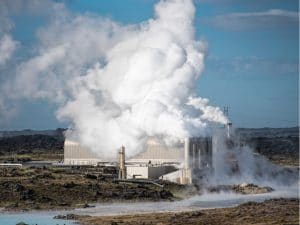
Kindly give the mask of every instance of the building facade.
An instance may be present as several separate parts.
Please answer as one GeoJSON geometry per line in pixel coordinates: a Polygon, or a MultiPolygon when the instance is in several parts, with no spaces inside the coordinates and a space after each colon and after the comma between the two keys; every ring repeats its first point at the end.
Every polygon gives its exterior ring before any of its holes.
{"type": "Polygon", "coordinates": [[[97,156],[97,154],[82,146],[77,142],[66,139],[64,143],[64,164],[67,165],[97,165],[98,162],[102,162],[99,156],[97,156]]]}

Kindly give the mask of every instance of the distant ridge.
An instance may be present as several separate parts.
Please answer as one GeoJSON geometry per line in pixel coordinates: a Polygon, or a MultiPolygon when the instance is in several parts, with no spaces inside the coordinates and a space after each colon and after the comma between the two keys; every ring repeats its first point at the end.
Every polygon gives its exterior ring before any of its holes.
{"type": "Polygon", "coordinates": [[[58,136],[63,135],[63,132],[68,129],[64,128],[58,128],[55,130],[34,130],[28,129],[13,131],[0,131],[0,138],[4,138],[11,137],[20,136],[37,135],[55,136],[58,136]]]}

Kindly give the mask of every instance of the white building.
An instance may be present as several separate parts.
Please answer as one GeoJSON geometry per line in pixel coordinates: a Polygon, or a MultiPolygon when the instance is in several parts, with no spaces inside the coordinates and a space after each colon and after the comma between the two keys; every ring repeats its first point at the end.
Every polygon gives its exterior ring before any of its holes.
{"type": "MultiPolygon", "coordinates": [[[[198,182],[204,176],[212,171],[212,138],[205,138],[201,137],[199,138],[186,138],[184,143],[176,147],[168,148],[164,143],[154,139],[149,139],[147,143],[145,151],[131,158],[126,160],[126,178],[130,178],[163,179],[185,184],[189,184],[194,182],[198,182]]],[[[64,146],[64,164],[69,165],[96,165],[103,160],[97,154],[86,148],[82,147],[79,143],[66,139],[64,146]]]]}
{"type": "Polygon", "coordinates": [[[165,174],[167,174],[169,173],[177,170],[176,167],[175,167],[171,165],[155,165],[139,164],[135,164],[133,165],[128,165],[126,166],[127,170],[127,179],[136,178],[153,179],[157,179],[165,174]]]}
{"type": "Polygon", "coordinates": [[[83,147],[77,142],[66,139],[64,143],[64,164],[67,165],[97,165],[98,162],[102,162],[99,156],[93,152],[83,147]]]}
{"type": "MultiPolygon", "coordinates": [[[[181,147],[179,147],[170,149],[165,145],[163,143],[153,139],[149,139],[145,151],[131,158],[126,160],[127,162],[136,163],[146,163],[148,164],[150,160],[152,164],[175,163],[182,163],[184,159],[183,143],[181,147]]],[[[95,165],[99,162],[104,161],[97,154],[88,149],[83,147],[77,142],[66,139],[64,145],[64,164],[69,165],[95,165]]]]}
{"type": "Polygon", "coordinates": [[[147,141],[146,150],[140,153],[128,160],[128,162],[141,163],[147,163],[151,162],[151,164],[177,163],[178,164],[183,163],[184,159],[183,143],[177,147],[168,148],[163,142],[156,139],[151,138],[147,141]]]}

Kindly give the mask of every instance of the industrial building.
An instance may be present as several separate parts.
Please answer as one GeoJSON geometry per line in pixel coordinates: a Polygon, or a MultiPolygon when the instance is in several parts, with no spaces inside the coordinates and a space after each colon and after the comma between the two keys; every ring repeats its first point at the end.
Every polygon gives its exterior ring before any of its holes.
{"type": "Polygon", "coordinates": [[[151,162],[151,164],[159,164],[170,163],[179,164],[183,163],[184,158],[183,143],[180,145],[176,147],[172,147],[172,148],[168,147],[160,140],[153,138],[149,138],[146,145],[145,151],[144,151],[128,160],[128,162],[135,163],[146,163],[151,162]]]}
{"type": "MultiPolygon", "coordinates": [[[[158,140],[153,138],[149,138],[147,142],[145,150],[139,154],[127,160],[128,162],[133,163],[137,163],[141,164],[145,163],[149,164],[149,160],[153,164],[173,163],[178,164],[182,163],[184,159],[184,151],[182,150],[183,145],[178,147],[173,148],[169,148],[162,142],[158,140]]],[[[66,139],[64,143],[64,165],[96,165],[98,163],[103,161],[97,154],[86,148],[80,145],[80,143],[67,139],[66,139]]]]}
{"type": "MultiPolygon", "coordinates": [[[[162,179],[185,184],[189,184],[200,181],[212,171],[213,167],[212,162],[213,162],[212,139],[211,137],[195,137],[191,138],[185,138],[181,145],[169,149],[163,142],[156,139],[150,138],[147,143],[145,151],[131,158],[125,160],[125,148],[123,145],[119,150],[118,163],[119,179],[136,179],[140,178],[147,179],[162,179]]],[[[102,162],[101,158],[91,151],[86,148],[82,147],[79,143],[66,139],[64,147],[64,165],[96,165],[100,162],[102,162]]]]}
{"type": "Polygon", "coordinates": [[[133,165],[128,165],[127,168],[127,179],[136,179],[140,178],[147,179],[158,179],[162,176],[171,172],[178,170],[175,166],[171,165],[155,165],[139,164],[135,164],[133,165]]]}
{"type": "Polygon", "coordinates": [[[172,173],[166,174],[160,177],[162,179],[183,184],[188,184],[200,182],[212,173],[213,169],[213,158],[212,137],[194,137],[192,138],[185,138],[184,147],[184,167],[172,173]]]}
{"type": "Polygon", "coordinates": [[[97,165],[97,163],[101,161],[100,157],[96,154],[88,149],[82,146],[77,142],[67,139],[66,139],[64,143],[64,164],[67,165],[97,165]]]}

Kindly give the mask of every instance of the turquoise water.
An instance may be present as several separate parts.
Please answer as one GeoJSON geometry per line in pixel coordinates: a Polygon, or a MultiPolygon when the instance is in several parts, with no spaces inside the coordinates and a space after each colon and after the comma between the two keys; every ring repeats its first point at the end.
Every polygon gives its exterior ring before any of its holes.
{"type": "Polygon", "coordinates": [[[20,222],[23,222],[30,225],[75,225],[74,221],[66,220],[53,219],[54,216],[59,214],[60,213],[48,212],[29,212],[27,213],[11,213],[1,214],[0,212],[0,225],[15,225],[20,222]]]}

